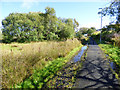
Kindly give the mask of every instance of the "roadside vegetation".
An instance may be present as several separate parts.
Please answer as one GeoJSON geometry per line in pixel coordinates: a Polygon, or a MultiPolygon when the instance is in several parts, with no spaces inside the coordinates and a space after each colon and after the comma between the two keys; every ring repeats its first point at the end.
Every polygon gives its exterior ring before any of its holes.
{"type": "Polygon", "coordinates": [[[64,65],[72,58],[72,56],[76,54],[76,52],[77,52],[81,49],[82,45],[78,45],[80,46],[74,49],[68,54],[64,57],[62,57],[52,60],[54,61],[50,61],[45,65],[46,66],[41,69],[35,69],[33,74],[28,78],[21,83],[17,85],[14,86],[14,88],[43,88],[48,81],[53,78],[53,76],[58,72],[56,71],[60,70],[63,66],[64,65]]]}
{"type": "MultiPolygon", "coordinates": [[[[88,37],[92,35],[93,38],[99,45],[105,52],[105,53],[109,55],[109,59],[113,61],[117,65],[119,70],[117,71],[120,71],[120,58],[119,60],[120,54],[120,31],[119,16],[117,16],[119,12],[116,15],[117,20],[115,24],[112,24],[102,28],[102,32],[101,34],[102,38],[102,42],[103,43],[99,44],[100,32],[101,31],[95,31],[97,30],[93,27],[90,28],[82,27],[78,29],[79,24],[76,20],[76,19],[56,17],[56,13],[54,9],[55,8],[46,7],[45,9],[45,13],[40,12],[18,13],[11,13],[3,20],[2,21],[2,34],[0,38],[2,41],[0,45],[2,48],[2,87],[5,88],[42,88],[46,86],[44,85],[48,85],[48,87],[53,87],[56,85],[55,82],[56,81],[58,77],[56,77],[52,80],[51,80],[54,76],[59,74],[60,76],[60,71],[62,68],[81,48],[84,45],[88,42],[88,37]]],[[[71,67],[73,67],[74,71],[70,75],[64,74],[71,77],[70,78],[70,79],[66,81],[75,82],[75,78],[76,70],[81,67],[81,65],[79,61],[78,63],[70,66],[65,72],[70,71],[71,67]]],[[[111,12],[107,12],[112,8],[107,9],[109,8],[105,8],[102,12],[103,15],[107,14],[111,15],[111,12]]],[[[114,9],[118,3],[114,2],[111,6],[114,9]]],[[[64,87],[71,87],[73,83],[69,83],[69,84],[64,87]]],[[[63,82],[57,86],[62,84],[63,86],[63,82]]],[[[120,75],[120,72],[117,73],[120,75]]]]}
{"type": "Polygon", "coordinates": [[[91,36],[93,32],[94,33],[96,30],[96,28],[94,27],[88,28],[84,27],[80,27],[82,28],[78,29],[77,33],[76,31],[76,36],[79,40],[83,39],[88,36],[91,36]],[[85,37],[85,35],[86,35],[86,36],[85,37]],[[83,38],[83,36],[84,36],[84,37],[83,38]]]}
{"type": "Polygon", "coordinates": [[[110,62],[114,62],[115,63],[118,70],[117,71],[117,72],[120,78],[120,48],[116,46],[108,44],[99,44],[99,45],[102,49],[108,56],[108,58],[112,61],[110,62]]]}
{"type": "Polygon", "coordinates": [[[84,27],[80,27],[82,28],[78,29],[77,33],[76,31],[76,36],[75,37],[79,40],[80,40],[83,45],[86,45],[88,41],[90,36],[96,31],[96,28],[94,27],[88,28],[84,27]]]}
{"type": "MultiPolygon", "coordinates": [[[[76,39],[72,39],[74,40],[69,40],[62,42],[64,41],[58,42],[53,41],[45,42],[38,42],[34,43],[20,44],[16,43],[8,44],[1,44],[2,46],[2,79],[2,84],[4,88],[8,88],[13,85],[21,82],[25,79],[29,77],[29,76],[34,73],[32,72],[36,69],[40,69],[44,68],[46,64],[47,64],[51,61],[55,59],[65,57],[75,48],[79,47],[82,44],[76,39]]],[[[58,67],[53,67],[56,68],[58,67]]]]}
{"type": "Polygon", "coordinates": [[[6,18],[2,20],[2,24],[3,28],[2,27],[2,32],[0,39],[2,40],[2,44],[1,42],[0,45],[2,49],[2,87],[5,88],[16,87],[16,85],[21,84],[20,87],[25,87],[23,88],[32,87],[30,83],[34,82],[35,87],[42,87],[43,83],[47,82],[48,79],[58,70],[80,49],[82,45],[80,41],[76,38],[76,34],[75,30],[79,25],[79,23],[75,20],[77,19],[66,18],[68,19],[62,18],[57,18],[56,15],[54,8],[46,7],[45,9],[45,13],[39,12],[19,13],[10,13],[6,18]],[[40,76],[39,81],[37,75],[36,77],[34,76],[38,74],[40,74],[40,76]],[[32,77],[31,81],[25,79],[29,79],[32,77]],[[44,75],[45,73],[46,71],[46,75],[44,75]],[[52,71],[48,70],[51,69],[52,71]],[[38,81],[35,80],[37,79],[38,81]]]}
{"type": "Polygon", "coordinates": [[[113,61],[114,63],[115,64],[117,68],[116,67],[116,71],[120,79],[120,33],[117,33],[115,30],[115,29],[109,31],[106,27],[106,30],[104,27],[101,34],[102,39],[101,40],[102,40],[100,44],[100,33],[101,32],[95,33],[93,34],[92,37],[98,44],[101,48],[108,56],[108,57],[112,63],[113,61]]]}
{"type": "Polygon", "coordinates": [[[53,77],[56,72],[61,69],[61,68],[66,62],[70,60],[70,58],[74,55],[81,49],[82,45],[82,44],[86,44],[88,37],[83,35],[89,33],[88,35],[90,35],[95,31],[95,27],[87,28],[83,27],[83,28],[78,29],[79,23],[75,20],[77,19],[66,18],[68,19],[62,18],[57,18],[56,15],[54,8],[46,7],[45,9],[45,13],[39,12],[19,13],[10,13],[6,18],[2,20],[2,24],[3,28],[2,29],[2,33],[1,37],[2,43],[0,43],[0,45],[2,49],[2,87],[5,88],[15,87],[16,88],[39,88],[43,87],[45,83],[47,83],[48,80],[53,77]],[[75,30],[79,30],[76,33],[75,30]]]}
{"type": "Polygon", "coordinates": [[[2,32],[0,30],[0,40],[2,40],[2,32]]]}

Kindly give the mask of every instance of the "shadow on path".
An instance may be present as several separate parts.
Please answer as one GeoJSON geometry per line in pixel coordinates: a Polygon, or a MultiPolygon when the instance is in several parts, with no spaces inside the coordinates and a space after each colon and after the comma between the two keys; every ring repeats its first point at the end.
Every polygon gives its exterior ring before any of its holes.
{"type": "Polygon", "coordinates": [[[90,39],[89,45],[97,45],[97,44],[90,36],[89,40],[90,39]]]}
{"type": "Polygon", "coordinates": [[[119,86],[118,81],[115,77],[115,76],[110,69],[109,61],[104,58],[104,55],[99,47],[95,41],[94,42],[92,38],[90,38],[89,49],[88,47],[87,55],[86,59],[81,70],[79,70],[79,73],[78,71],[76,78],[77,78],[77,82],[76,80],[74,87],[77,88],[84,88],[82,89],[91,88],[97,88],[95,89],[102,88],[109,88],[117,90],[120,89],[120,84],[119,86]]]}

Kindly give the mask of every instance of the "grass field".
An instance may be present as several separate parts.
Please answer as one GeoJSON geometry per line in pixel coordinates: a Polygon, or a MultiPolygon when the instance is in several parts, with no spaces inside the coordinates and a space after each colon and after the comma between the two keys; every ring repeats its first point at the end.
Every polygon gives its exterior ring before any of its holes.
{"type": "Polygon", "coordinates": [[[48,62],[53,60],[57,58],[64,57],[69,54],[69,52],[73,50],[75,48],[81,45],[81,41],[80,43],[77,39],[72,39],[74,40],[68,40],[64,42],[56,42],[52,41],[46,42],[37,42],[22,44],[18,43],[6,44],[1,43],[0,45],[2,49],[2,82],[3,88],[8,88],[13,85],[21,82],[25,79],[29,77],[29,76],[34,73],[32,72],[36,69],[40,69],[44,68],[44,67],[48,62]]]}

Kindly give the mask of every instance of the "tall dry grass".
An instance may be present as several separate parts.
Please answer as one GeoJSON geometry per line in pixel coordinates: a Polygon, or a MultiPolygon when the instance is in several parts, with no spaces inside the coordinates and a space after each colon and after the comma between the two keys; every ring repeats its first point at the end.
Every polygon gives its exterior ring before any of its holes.
{"type": "Polygon", "coordinates": [[[119,47],[120,49],[120,33],[115,33],[113,38],[111,39],[115,41],[115,45],[119,47]]]}
{"type": "Polygon", "coordinates": [[[81,44],[77,39],[72,39],[74,40],[68,40],[64,42],[55,42],[51,41],[47,42],[40,42],[24,44],[12,43],[14,44],[0,44],[1,47],[2,45],[2,84],[3,88],[8,88],[13,85],[21,82],[30,75],[32,74],[34,69],[42,69],[47,63],[49,61],[59,57],[63,57],[67,55],[70,51],[77,47],[81,44]]]}

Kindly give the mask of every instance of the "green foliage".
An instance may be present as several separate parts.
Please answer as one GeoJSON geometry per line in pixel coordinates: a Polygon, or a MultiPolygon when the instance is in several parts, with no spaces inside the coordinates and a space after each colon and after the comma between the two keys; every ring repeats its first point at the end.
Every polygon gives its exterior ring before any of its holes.
{"type": "Polygon", "coordinates": [[[7,17],[3,20],[2,21],[3,28],[2,30],[3,38],[3,42],[8,43],[16,41],[19,42],[27,42],[34,41],[51,40],[57,40],[62,39],[73,38],[74,36],[74,28],[78,26],[78,22],[75,20],[74,19],[74,23],[72,19],[58,19],[56,16],[56,14],[54,8],[46,7],[45,9],[45,13],[37,12],[21,13],[12,13],[7,17]]]}
{"type": "Polygon", "coordinates": [[[73,20],[71,19],[59,19],[58,26],[58,35],[60,38],[61,39],[65,39],[66,40],[68,38],[73,38],[74,36],[74,27],[73,20]]]}
{"type": "Polygon", "coordinates": [[[42,88],[47,81],[48,83],[48,79],[49,81],[54,75],[57,71],[61,69],[63,65],[65,65],[68,60],[76,53],[76,51],[80,50],[80,49],[82,45],[80,45],[80,46],[71,51],[66,57],[62,58],[58,58],[52,61],[49,61],[49,62],[44,68],[40,70],[38,69],[39,70],[34,70],[34,73],[31,75],[33,76],[31,76],[27,79],[21,84],[16,85],[16,87],[14,87],[14,88],[18,87],[16,88],[42,88]]]}
{"type": "Polygon", "coordinates": [[[83,27],[78,30],[81,32],[83,33],[81,34],[87,34],[88,28],[84,27],[83,27]]]}
{"type": "MultiPolygon", "coordinates": [[[[116,24],[119,24],[120,23],[120,7],[119,7],[120,0],[113,0],[113,1],[112,0],[109,6],[102,9],[102,11],[101,12],[98,12],[98,14],[102,14],[103,16],[109,15],[110,17],[116,17],[116,24]]],[[[115,21],[112,21],[115,22],[115,21]]],[[[114,19],[113,20],[114,20],[114,19]]]]}
{"type": "Polygon", "coordinates": [[[112,60],[114,62],[120,67],[120,57],[119,59],[120,55],[120,48],[119,48],[116,46],[108,44],[101,44],[99,45],[105,52],[105,53],[109,55],[110,60],[112,60]]]}
{"type": "Polygon", "coordinates": [[[76,37],[80,40],[82,36],[82,35],[87,34],[90,36],[93,34],[94,31],[95,33],[96,29],[97,28],[93,27],[89,28],[83,27],[79,29],[80,30],[76,32],[76,37]]]}
{"type": "Polygon", "coordinates": [[[104,49],[104,51],[108,56],[109,60],[110,60],[115,63],[116,70],[115,68],[116,75],[116,79],[117,77],[119,80],[120,74],[120,48],[116,46],[108,44],[99,44],[99,46],[100,46],[103,51],[104,49]]]}
{"type": "Polygon", "coordinates": [[[96,31],[95,27],[88,28],[84,27],[80,28],[79,30],[82,34],[86,34],[90,35],[94,32],[96,31]]]}
{"type": "Polygon", "coordinates": [[[78,31],[80,32],[76,32],[76,36],[78,39],[79,40],[80,40],[82,36],[82,32],[78,31]]]}
{"type": "Polygon", "coordinates": [[[89,28],[91,29],[88,29],[87,33],[89,36],[94,32],[97,30],[93,28],[89,28]]]}
{"type": "Polygon", "coordinates": [[[47,36],[46,35],[47,40],[58,40],[59,39],[58,35],[54,34],[56,33],[49,32],[47,36]]]}
{"type": "Polygon", "coordinates": [[[78,41],[78,40],[74,38],[73,40],[71,39],[67,39],[66,41],[62,41],[58,42],[54,41],[33,42],[29,43],[19,43],[3,44],[3,43],[1,44],[2,52],[2,67],[5,69],[2,69],[2,87],[5,88],[9,88],[15,84],[17,84],[21,82],[26,78],[32,74],[34,69],[40,69],[44,68],[47,63],[48,65],[48,62],[53,60],[57,58],[68,56],[68,54],[70,55],[69,57],[73,55],[71,54],[69,54],[69,52],[71,53],[72,50],[80,45],[82,44],[78,41]]]}
{"type": "Polygon", "coordinates": [[[77,19],[74,19],[74,24],[76,28],[77,26],[78,28],[79,24],[76,20],[77,19]]]}
{"type": "Polygon", "coordinates": [[[120,30],[120,24],[110,24],[112,25],[108,25],[102,28],[103,33],[105,31],[109,32],[107,31],[117,32],[117,34],[120,30]]]}
{"type": "MultiPolygon", "coordinates": [[[[120,29],[119,26],[120,28],[120,24],[110,24],[112,25],[108,25],[102,28],[101,34],[101,38],[103,43],[109,43],[113,44],[114,42],[117,43],[118,47],[120,45],[119,42],[120,42],[119,37],[120,37],[119,33],[120,29]]],[[[92,35],[92,36],[95,40],[100,39],[100,33],[97,35],[92,35]]]]}

